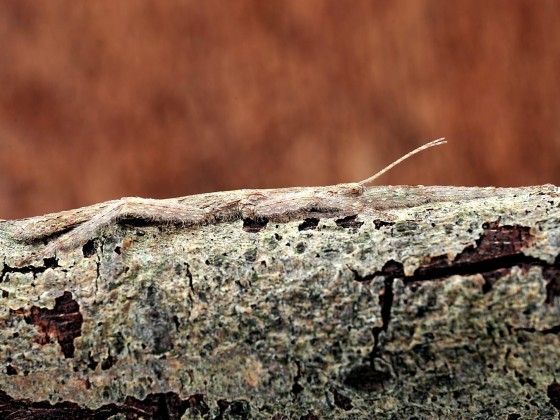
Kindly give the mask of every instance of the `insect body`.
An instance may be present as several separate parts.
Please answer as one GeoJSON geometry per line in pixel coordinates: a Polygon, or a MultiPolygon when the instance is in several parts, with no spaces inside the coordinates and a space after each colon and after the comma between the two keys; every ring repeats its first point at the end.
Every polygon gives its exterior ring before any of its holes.
{"type": "Polygon", "coordinates": [[[353,215],[363,212],[375,212],[375,205],[369,205],[360,199],[373,181],[390,169],[409,157],[425,149],[446,143],[444,139],[438,139],[422,146],[405,155],[373,176],[360,182],[318,187],[302,187],[256,190],[241,190],[201,194],[169,199],[148,199],[136,197],[127,197],[73,210],[13,221],[10,230],[15,238],[28,241],[51,236],[63,231],[70,230],[49,243],[43,251],[43,256],[50,256],[61,250],[73,248],[84,243],[105,227],[120,220],[127,219],[140,219],[149,221],[178,223],[189,226],[243,219],[261,219],[279,222],[284,222],[304,217],[335,217],[353,215]]]}

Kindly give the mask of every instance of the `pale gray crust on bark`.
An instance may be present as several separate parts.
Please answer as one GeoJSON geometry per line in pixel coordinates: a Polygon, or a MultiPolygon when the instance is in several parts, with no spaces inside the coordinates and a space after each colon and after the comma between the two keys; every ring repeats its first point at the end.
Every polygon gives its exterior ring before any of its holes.
{"type": "MultiPolygon", "coordinates": [[[[0,344],[0,410],[42,402],[67,402],[84,415],[103,409],[115,415],[130,408],[130,402],[154,399],[172,407],[185,418],[302,418],[410,418],[480,418],[519,415],[530,418],[556,416],[560,312],[560,190],[553,186],[519,188],[393,187],[337,188],[289,189],[307,204],[278,214],[271,207],[258,207],[258,191],[217,193],[183,198],[181,204],[201,213],[201,220],[180,221],[163,215],[148,223],[136,223],[134,219],[153,219],[134,212],[134,198],[36,218],[0,222],[0,344]],[[120,213],[66,249],[56,246],[55,256],[43,254],[46,247],[83,226],[97,214],[120,206],[120,213]],[[258,211],[231,210],[234,202],[251,201],[258,211]],[[205,219],[201,209],[211,206],[215,214],[230,215],[205,219]],[[33,254],[40,256],[23,266],[17,262],[33,254]]],[[[285,207],[286,189],[267,194],[285,207]]]]}

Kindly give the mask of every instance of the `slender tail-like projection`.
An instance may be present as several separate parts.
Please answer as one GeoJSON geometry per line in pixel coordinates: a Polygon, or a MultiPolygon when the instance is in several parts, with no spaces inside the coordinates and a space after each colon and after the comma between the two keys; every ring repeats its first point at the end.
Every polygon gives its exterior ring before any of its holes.
{"type": "Polygon", "coordinates": [[[359,182],[360,185],[367,186],[394,167],[396,166],[405,160],[422,151],[435,146],[446,144],[448,142],[443,138],[439,138],[439,139],[432,141],[421,146],[417,148],[406,154],[372,176],[364,180],[359,182]]]}

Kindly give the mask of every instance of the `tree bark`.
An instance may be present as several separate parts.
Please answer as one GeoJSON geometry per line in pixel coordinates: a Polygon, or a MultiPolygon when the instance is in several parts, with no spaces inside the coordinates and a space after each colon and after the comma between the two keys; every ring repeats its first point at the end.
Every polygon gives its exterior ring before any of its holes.
{"type": "Polygon", "coordinates": [[[335,219],[303,219],[282,224],[241,220],[191,228],[129,220],[114,225],[79,248],[21,266],[16,262],[42,248],[45,241],[29,244],[16,243],[8,234],[18,221],[0,222],[1,289],[0,326],[0,416],[15,418],[112,418],[378,418],[553,418],[560,409],[559,361],[560,305],[560,191],[554,185],[511,189],[490,189],[443,187],[381,187],[369,190],[374,208],[381,190],[404,204],[383,208],[383,217],[361,214],[335,219]]]}

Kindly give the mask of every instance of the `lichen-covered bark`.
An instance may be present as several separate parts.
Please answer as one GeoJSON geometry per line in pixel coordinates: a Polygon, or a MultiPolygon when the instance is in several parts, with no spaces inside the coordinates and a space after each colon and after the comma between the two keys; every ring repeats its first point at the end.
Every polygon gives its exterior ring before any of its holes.
{"type": "MultiPolygon", "coordinates": [[[[485,418],[556,418],[560,409],[559,367],[560,300],[560,191],[554,186],[497,190],[492,196],[479,189],[468,189],[470,199],[449,201],[421,200],[411,207],[384,210],[386,218],[360,214],[340,219],[309,219],[280,224],[238,221],[193,228],[154,225],[135,221],[114,225],[79,249],[22,266],[16,262],[44,245],[15,243],[0,223],[0,294],[0,415],[39,418],[55,413],[72,418],[285,418],[485,418]]],[[[409,193],[422,197],[422,187],[399,188],[404,201],[409,193]]],[[[446,191],[453,197],[459,191],[450,186],[446,191]]]]}

